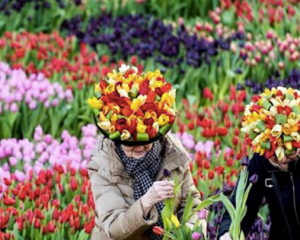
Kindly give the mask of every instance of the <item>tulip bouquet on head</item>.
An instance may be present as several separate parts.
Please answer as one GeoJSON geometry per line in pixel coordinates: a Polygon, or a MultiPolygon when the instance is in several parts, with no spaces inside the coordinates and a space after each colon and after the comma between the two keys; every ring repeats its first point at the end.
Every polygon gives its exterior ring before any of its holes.
{"type": "Polygon", "coordinates": [[[300,147],[299,121],[300,119],[300,92],[291,88],[279,87],[278,88],[266,89],[265,92],[258,96],[254,96],[251,103],[246,106],[245,113],[242,120],[242,130],[246,135],[246,140],[248,144],[254,148],[255,152],[265,156],[266,158],[270,158],[271,156],[276,155],[278,161],[282,161],[286,156],[294,152],[294,150],[300,147]]]}
{"type": "Polygon", "coordinates": [[[117,142],[120,141],[125,144],[132,145],[143,142],[143,143],[155,141],[161,136],[165,135],[171,127],[174,122],[176,114],[175,101],[175,90],[170,83],[167,83],[159,70],[152,72],[143,73],[135,67],[131,67],[123,64],[119,69],[119,72],[114,71],[107,74],[108,79],[99,81],[101,82],[95,85],[95,91],[96,97],[88,99],[89,105],[93,108],[94,112],[95,120],[99,129],[104,135],[117,142]]]}

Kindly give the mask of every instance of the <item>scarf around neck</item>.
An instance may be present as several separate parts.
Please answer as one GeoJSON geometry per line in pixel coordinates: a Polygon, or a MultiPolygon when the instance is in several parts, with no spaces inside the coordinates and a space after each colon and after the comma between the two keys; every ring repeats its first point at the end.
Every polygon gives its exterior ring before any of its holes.
{"type": "MultiPolygon", "coordinates": [[[[162,159],[160,154],[162,149],[161,143],[159,141],[155,141],[151,149],[145,155],[145,156],[139,159],[136,159],[132,157],[127,157],[121,145],[116,143],[116,149],[117,153],[124,165],[125,170],[134,180],[134,199],[137,200],[141,197],[147,192],[154,182],[161,165],[162,159]]],[[[158,211],[159,215],[158,221],[155,225],[163,227],[163,225],[160,212],[161,212],[164,206],[163,201],[155,205],[158,211]]],[[[146,230],[146,234],[150,240],[160,240],[163,238],[154,234],[151,227],[150,229],[146,230]]]]}

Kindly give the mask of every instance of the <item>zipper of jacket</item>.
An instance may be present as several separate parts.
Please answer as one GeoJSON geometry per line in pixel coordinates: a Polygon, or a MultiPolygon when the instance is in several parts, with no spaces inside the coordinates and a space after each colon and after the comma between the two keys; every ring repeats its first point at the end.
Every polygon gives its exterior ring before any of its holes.
{"type": "Polygon", "coordinates": [[[292,184],[293,192],[293,203],[296,219],[299,226],[300,226],[300,223],[297,211],[296,201],[295,190],[295,186],[294,181],[293,174],[291,171],[290,176],[292,184]]]}

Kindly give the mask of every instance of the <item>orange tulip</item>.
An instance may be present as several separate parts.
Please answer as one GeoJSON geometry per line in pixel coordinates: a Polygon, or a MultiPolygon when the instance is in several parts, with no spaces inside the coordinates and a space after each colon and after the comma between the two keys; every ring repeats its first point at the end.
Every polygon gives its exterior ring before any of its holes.
{"type": "Polygon", "coordinates": [[[154,234],[161,236],[163,235],[164,231],[164,229],[158,226],[154,226],[153,229],[154,234]]]}

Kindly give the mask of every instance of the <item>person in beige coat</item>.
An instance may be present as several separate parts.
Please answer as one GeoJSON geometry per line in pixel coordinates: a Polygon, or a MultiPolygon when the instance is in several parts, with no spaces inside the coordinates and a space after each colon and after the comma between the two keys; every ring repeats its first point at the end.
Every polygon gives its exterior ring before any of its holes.
{"type": "MultiPolygon", "coordinates": [[[[114,71],[108,74],[109,80],[102,79],[99,84],[95,86],[96,97],[91,98],[87,101],[93,109],[96,126],[103,135],[99,137],[98,141],[91,154],[91,158],[88,164],[88,169],[95,206],[95,227],[92,233],[92,240],[161,240],[162,236],[155,235],[152,230],[153,226],[163,227],[163,222],[160,214],[164,206],[164,200],[175,197],[174,213],[180,218],[186,203],[189,191],[193,197],[195,207],[200,203],[200,194],[194,185],[189,167],[190,158],[179,140],[171,134],[167,134],[176,118],[175,97],[175,90],[170,83],[166,82],[160,71],[143,73],[135,67],[122,65],[118,72],[114,71]],[[178,177],[178,182],[183,182],[180,193],[174,196],[174,183],[172,179],[176,173],[178,177]],[[168,179],[163,175],[164,170],[170,175],[168,179]]],[[[190,219],[189,226],[195,223],[197,214],[190,219]]],[[[202,229],[206,229],[205,222],[202,229]]]]}
{"type": "MultiPolygon", "coordinates": [[[[193,197],[195,206],[200,203],[200,195],[193,182],[191,173],[189,167],[190,160],[189,156],[176,136],[168,134],[159,141],[161,148],[160,153],[162,160],[152,185],[144,195],[135,201],[134,196],[134,179],[127,173],[121,160],[117,153],[116,147],[114,142],[102,136],[98,140],[97,146],[92,152],[88,168],[96,210],[96,225],[92,234],[92,240],[146,240],[150,238],[145,234],[146,229],[151,229],[158,222],[159,214],[155,204],[160,203],[169,197],[173,197],[173,181],[167,181],[163,174],[164,169],[171,171],[171,178],[176,172],[179,182],[184,181],[181,191],[175,199],[175,204],[174,213],[180,216],[185,206],[187,195],[191,191],[193,197]]],[[[143,156],[150,147],[150,145],[135,147],[130,154],[143,156]]],[[[190,221],[192,224],[197,220],[196,214],[190,221]]],[[[203,229],[207,223],[203,220],[203,229]]]]}

